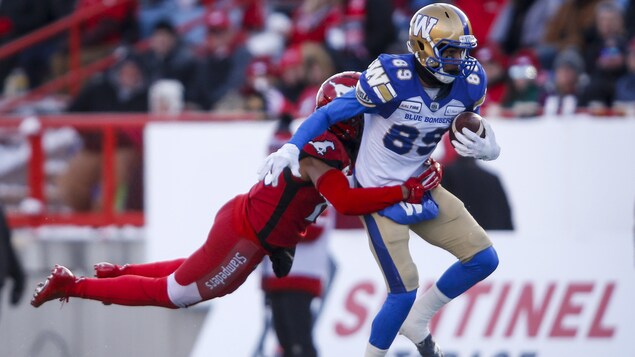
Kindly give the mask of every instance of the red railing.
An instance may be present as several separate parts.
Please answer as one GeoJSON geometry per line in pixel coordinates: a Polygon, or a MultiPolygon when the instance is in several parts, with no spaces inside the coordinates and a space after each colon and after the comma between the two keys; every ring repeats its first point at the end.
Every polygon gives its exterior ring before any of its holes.
{"type": "Polygon", "coordinates": [[[64,31],[69,30],[69,57],[70,79],[64,83],[69,85],[72,93],[77,93],[81,84],[81,73],[76,71],[80,66],[81,37],[80,32],[80,25],[84,22],[91,19],[112,7],[123,5],[134,0],[114,0],[107,2],[100,2],[90,7],[84,8],[80,11],[74,11],[69,15],[56,21],[53,23],[21,37],[1,47],[0,48],[0,59],[6,58],[43,41],[48,40],[64,31]]]}
{"type": "Polygon", "coordinates": [[[136,128],[143,128],[148,122],[174,122],[255,120],[258,116],[249,114],[214,114],[198,112],[190,112],[175,116],[165,116],[142,114],[85,114],[57,115],[25,118],[21,117],[0,117],[0,128],[19,130],[28,140],[31,150],[31,154],[27,167],[28,198],[32,199],[41,204],[41,210],[34,212],[7,212],[9,223],[12,228],[27,227],[36,227],[44,225],[79,225],[94,226],[123,225],[144,226],[144,212],[117,212],[115,208],[115,168],[114,159],[116,144],[116,133],[117,129],[136,128]],[[42,144],[42,137],[46,129],[65,127],[69,126],[79,130],[98,130],[103,133],[102,160],[102,175],[103,205],[102,210],[98,212],[80,213],[61,213],[48,211],[46,203],[47,199],[44,188],[45,180],[44,165],[46,157],[42,144]]]}
{"type": "MultiPolygon", "coordinates": [[[[0,113],[9,113],[23,103],[39,99],[48,94],[60,91],[69,87],[71,95],[78,93],[83,80],[96,73],[111,67],[117,60],[118,53],[114,53],[82,67],[80,61],[81,49],[80,26],[84,22],[115,6],[123,5],[134,0],[113,0],[108,2],[100,2],[91,7],[85,8],[80,11],[75,11],[71,14],[53,23],[28,34],[0,47],[0,59],[6,58],[43,41],[48,40],[64,31],[69,30],[69,71],[55,79],[36,88],[21,96],[9,99],[0,104],[0,113]]],[[[179,26],[176,30],[180,33],[185,33],[204,23],[205,14],[179,26]]],[[[148,47],[148,40],[137,42],[133,47],[137,51],[141,51],[148,47]]],[[[208,5],[208,11],[212,8],[208,5]]]]}

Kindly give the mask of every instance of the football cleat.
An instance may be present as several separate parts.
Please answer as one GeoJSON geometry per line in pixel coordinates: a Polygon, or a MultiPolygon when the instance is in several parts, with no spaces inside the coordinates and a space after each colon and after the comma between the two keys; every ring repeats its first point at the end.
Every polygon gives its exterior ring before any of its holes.
{"type": "Polygon", "coordinates": [[[111,278],[120,276],[125,274],[124,271],[127,265],[120,266],[118,265],[106,262],[101,262],[94,265],[94,272],[95,272],[94,276],[97,278],[111,278]]]}
{"type": "Polygon", "coordinates": [[[36,308],[40,306],[44,303],[51,300],[58,299],[63,302],[68,302],[68,291],[75,283],[77,279],[73,273],[66,267],[59,265],[55,265],[50,274],[44,282],[38,284],[32,299],[31,301],[31,305],[36,308]]]}
{"type": "Polygon", "coordinates": [[[444,357],[443,353],[439,347],[432,338],[430,333],[422,342],[415,344],[420,355],[424,357],[444,357]]]}

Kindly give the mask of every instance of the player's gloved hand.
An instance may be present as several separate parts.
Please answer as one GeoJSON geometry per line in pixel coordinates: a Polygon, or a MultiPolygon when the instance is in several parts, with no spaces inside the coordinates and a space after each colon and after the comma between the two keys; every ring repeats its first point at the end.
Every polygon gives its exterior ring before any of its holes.
{"type": "Polygon", "coordinates": [[[287,143],[275,152],[268,156],[258,172],[259,180],[265,180],[265,184],[271,183],[275,188],[278,183],[278,177],[285,167],[289,166],[293,175],[297,177],[301,177],[299,169],[299,150],[294,144],[287,143]]]}
{"type": "Polygon", "coordinates": [[[462,133],[456,133],[455,135],[457,140],[453,140],[452,143],[459,155],[466,157],[472,157],[488,161],[491,160],[495,160],[500,154],[500,148],[496,141],[495,135],[493,129],[485,119],[483,119],[483,123],[485,130],[485,137],[483,138],[466,128],[462,129],[462,133]]]}
{"type": "Polygon", "coordinates": [[[405,201],[409,203],[420,204],[425,193],[426,192],[435,188],[440,184],[443,173],[442,165],[431,158],[426,163],[430,165],[420,176],[409,178],[403,185],[408,189],[409,195],[405,201]]]}
{"type": "Polygon", "coordinates": [[[272,268],[277,278],[281,278],[287,276],[292,268],[296,247],[292,247],[290,248],[278,248],[272,251],[269,257],[272,263],[272,268]]]}

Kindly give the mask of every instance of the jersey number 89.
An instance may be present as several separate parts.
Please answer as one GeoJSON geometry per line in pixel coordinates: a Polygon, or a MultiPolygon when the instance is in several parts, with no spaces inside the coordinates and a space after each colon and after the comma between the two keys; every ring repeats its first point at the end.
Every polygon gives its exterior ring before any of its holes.
{"type": "MultiPolygon", "coordinates": [[[[384,146],[388,149],[400,155],[404,155],[411,151],[420,135],[419,131],[417,128],[405,125],[395,124],[387,132],[383,139],[384,146]]],[[[427,156],[433,151],[446,129],[444,128],[439,128],[426,134],[421,137],[421,143],[417,148],[417,154],[423,156],[427,156]]]]}

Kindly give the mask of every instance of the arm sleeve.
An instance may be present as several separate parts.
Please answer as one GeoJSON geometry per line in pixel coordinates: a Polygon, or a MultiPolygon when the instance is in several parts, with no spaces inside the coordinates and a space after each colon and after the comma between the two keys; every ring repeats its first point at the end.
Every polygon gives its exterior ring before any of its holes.
{"type": "Polygon", "coordinates": [[[304,147],[308,142],[325,131],[331,125],[358,115],[364,112],[365,107],[358,102],[355,96],[355,91],[350,91],[344,95],[335,99],[327,105],[318,109],[306,119],[298,129],[289,142],[295,145],[300,149],[304,147]]]}
{"type": "Polygon", "coordinates": [[[318,190],[334,207],[338,212],[348,215],[360,215],[373,213],[403,200],[403,195],[401,186],[392,186],[373,188],[350,188],[347,180],[341,172],[335,169],[331,169],[322,175],[317,181],[316,186],[318,190]]]}

